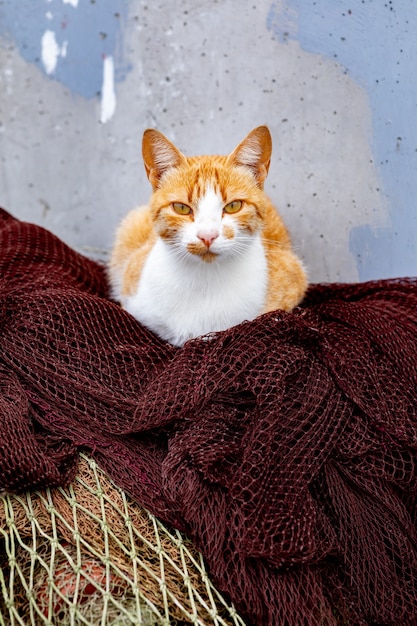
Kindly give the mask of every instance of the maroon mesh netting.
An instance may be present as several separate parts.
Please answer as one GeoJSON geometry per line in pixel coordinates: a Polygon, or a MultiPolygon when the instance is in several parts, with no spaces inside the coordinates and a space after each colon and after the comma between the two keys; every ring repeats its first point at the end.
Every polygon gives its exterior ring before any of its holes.
{"type": "Polygon", "coordinates": [[[417,279],[381,280],[364,284],[312,286],[302,307],[292,313],[274,312],[207,338],[191,341],[180,350],[162,342],[107,298],[104,269],[73,251],[44,229],[15,220],[4,211],[0,217],[0,489],[8,491],[66,483],[74,476],[78,448],[89,450],[114,481],[156,515],[186,532],[203,552],[216,585],[230,597],[249,624],[264,626],[359,624],[417,625],[417,546],[416,537],[417,447],[416,425],[417,353],[417,279]]]}

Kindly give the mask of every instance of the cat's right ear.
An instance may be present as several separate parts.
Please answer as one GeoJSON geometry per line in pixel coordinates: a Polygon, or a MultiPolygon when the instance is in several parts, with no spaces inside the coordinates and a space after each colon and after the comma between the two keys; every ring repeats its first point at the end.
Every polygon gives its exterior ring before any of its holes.
{"type": "Polygon", "coordinates": [[[154,190],[159,187],[160,181],[165,172],[174,167],[178,167],[185,158],[183,154],[160,132],[154,129],[146,129],[143,136],[142,149],[143,160],[148,178],[154,190]]]}

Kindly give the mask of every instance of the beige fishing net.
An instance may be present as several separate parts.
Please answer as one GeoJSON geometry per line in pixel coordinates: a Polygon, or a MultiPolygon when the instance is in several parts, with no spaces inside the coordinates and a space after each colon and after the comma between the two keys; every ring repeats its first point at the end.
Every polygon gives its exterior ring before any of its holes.
{"type": "Polygon", "coordinates": [[[68,488],[58,488],[0,498],[0,625],[65,625],[118,626],[134,624],[152,626],[160,624],[243,625],[243,621],[216,590],[210,581],[202,556],[180,532],[168,528],[134,502],[110,481],[91,458],[81,454],[79,469],[76,478],[68,488]]]}

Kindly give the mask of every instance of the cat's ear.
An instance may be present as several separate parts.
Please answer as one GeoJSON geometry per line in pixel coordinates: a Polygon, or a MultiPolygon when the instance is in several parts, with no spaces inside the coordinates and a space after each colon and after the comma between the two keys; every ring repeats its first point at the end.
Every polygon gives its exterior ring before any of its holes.
{"type": "Polygon", "coordinates": [[[250,132],[245,138],[229,156],[229,161],[233,164],[246,167],[250,169],[254,175],[259,186],[262,187],[268,173],[272,150],[272,142],[269,129],[265,126],[259,126],[250,132]]]}
{"type": "Polygon", "coordinates": [[[143,136],[142,149],[143,160],[148,178],[155,190],[158,187],[163,174],[170,169],[174,167],[178,167],[185,158],[183,154],[160,132],[154,129],[146,129],[143,136]]]}

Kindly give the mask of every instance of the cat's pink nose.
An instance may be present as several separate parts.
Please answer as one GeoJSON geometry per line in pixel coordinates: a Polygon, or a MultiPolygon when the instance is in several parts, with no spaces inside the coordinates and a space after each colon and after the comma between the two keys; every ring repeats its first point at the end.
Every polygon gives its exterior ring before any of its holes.
{"type": "Polygon", "coordinates": [[[219,234],[219,232],[215,230],[204,230],[206,231],[201,231],[197,233],[197,237],[204,243],[207,248],[211,248],[210,247],[214,241],[218,238],[219,234]]]}

